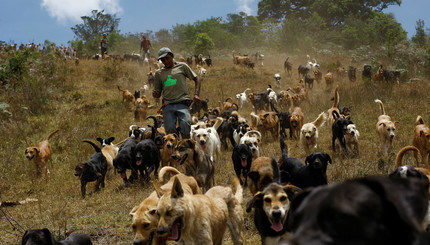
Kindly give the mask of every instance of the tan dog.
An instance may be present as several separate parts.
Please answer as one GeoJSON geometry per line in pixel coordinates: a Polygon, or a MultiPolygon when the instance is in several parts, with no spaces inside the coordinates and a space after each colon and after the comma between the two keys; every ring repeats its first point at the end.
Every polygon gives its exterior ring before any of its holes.
{"type": "Polygon", "coordinates": [[[269,132],[271,133],[273,141],[274,139],[275,141],[278,137],[279,131],[279,118],[276,112],[272,112],[260,111],[257,116],[256,114],[252,112],[251,115],[253,119],[251,123],[256,124],[257,128],[257,130],[261,132],[262,138],[261,136],[262,141],[266,140],[267,134],[269,132]]]}
{"type": "Polygon", "coordinates": [[[179,138],[177,134],[169,134],[163,137],[163,147],[161,151],[161,165],[162,167],[167,166],[176,167],[175,164],[176,166],[174,159],[171,157],[178,142],[179,138]]]}
{"type": "Polygon", "coordinates": [[[248,174],[248,186],[251,193],[253,195],[259,191],[263,191],[264,188],[271,183],[276,179],[279,178],[279,172],[278,165],[275,159],[267,157],[259,157],[253,161],[250,170],[248,174]]]}
{"type": "Polygon", "coordinates": [[[301,108],[299,107],[295,107],[292,112],[291,114],[290,121],[291,129],[293,132],[293,138],[297,140],[299,139],[300,135],[300,131],[304,123],[304,115],[301,108]]]}
{"type": "Polygon", "coordinates": [[[319,127],[325,123],[326,119],[325,113],[323,112],[319,114],[319,115],[315,121],[308,123],[304,124],[301,129],[300,140],[307,156],[317,151],[318,130],[318,126],[319,127]]]}
{"type": "MultiPolygon", "coordinates": [[[[156,213],[157,204],[159,199],[155,191],[153,191],[150,195],[137,206],[136,206],[131,210],[130,215],[133,217],[132,222],[132,226],[134,234],[134,244],[155,244],[157,245],[166,244],[167,237],[159,237],[156,232],[159,219],[156,213]]],[[[159,176],[160,183],[162,183],[167,174],[173,175],[181,182],[184,192],[190,194],[202,194],[195,179],[180,173],[177,169],[170,167],[165,167],[160,170],[159,176]]],[[[168,182],[160,187],[161,190],[166,191],[171,190],[174,180],[175,179],[171,178],[168,182]]]]}
{"type": "Polygon", "coordinates": [[[173,240],[181,244],[193,245],[208,244],[222,244],[225,231],[228,225],[232,239],[235,245],[243,244],[243,211],[241,205],[243,189],[237,179],[233,180],[236,191],[235,195],[230,187],[216,186],[211,188],[203,195],[199,194],[191,195],[185,192],[180,181],[174,176],[174,182],[170,191],[160,191],[156,189],[158,195],[160,199],[157,206],[157,213],[159,217],[157,232],[160,236],[166,235],[168,240],[173,240]]]}
{"type": "Polygon", "coordinates": [[[177,165],[182,165],[185,169],[185,174],[189,176],[193,176],[197,181],[200,187],[202,187],[204,193],[209,189],[215,185],[214,174],[214,164],[210,159],[209,155],[205,154],[196,144],[195,140],[191,139],[184,139],[179,142],[172,157],[176,162],[177,165]]]}
{"type": "Polygon", "coordinates": [[[118,89],[118,90],[122,92],[122,100],[123,102],[127,102],[132,103],[134,100],[134,95],[128,90],[127,89],[123,90],[121,89],[119,85],[118,86],[117,85],[118,89]]]}
{"type": "Polygon", "coordinates": [[[222,109],[223,111],[227,111],[232,108],[236,108],[237,111],[239,109],[237,105],[236,104],[232,102],[232,98],[230,97],[228,98],[223,102],[222,109]]]}
{"type": "Polygon", "coordinates": [[[137,98],[135,102],[136,107],[134,113],[134,118],[136,122],[142,122],[146,119],[148,108],[150,103],[148,99],[144,98],[137,98]]]}
{"type": "Polygon", "coordinates": [[[400,122],[396,121],[391,121],[391,119],[385,112],[384,106],[381,100],[378,99],[374,101],[379,104],[381,109],[381,114],[378,118],[378,121],[376,125],[376,130],[378,135],[380,139],[380,147],[382,152],[384,156],[388,156],[388,154],[391,150],[393,144],[393,140],[395,136],[396,124],[400,122]]]}
{"type": "Polygon", "coordinates": [[[42,175],[43,176],[50,172],[49,171],[47,167],[47,161],[50,160],[52,161],[52,151],[51,147],[49,143],[49,139],[56,133],[60,130],[57,129],[49,134],[49,136],[43,141],[39,142],[38,146],[36,147],[30,147],[26,148],[25,153],[26,157],[30,162],[32,159],[36,169],[36,172],[38,176],[42,175]]]}
{"type": "Polygon", "coordinates": [[[419,115],[416,120],[416,124],[414,132],[413,145],[419,150],[421,157],[421,161],[424,166],[425,167],[430,168],[429,164],[430,160],[430,128],[424,122],[423,118],[419,115]]]}
{"type": "Polygon", "coordinates": [[[327,110],[328,117],[327,118],[327,125],[332,131],[332,127],[335,120],[333,117],[333,111],[335,111],[339,114],[337,115],[341,115],[341,114],[338,108],[339,100],[339,94],[338,92],[339,88],[340,87],[336,86],[334,94],[334,102],[331,108],[327,110]]]}
{"type": "Polygon", "coordinates": [[[326,84],[326,88],[331,88],[334,83],[334,77],[332,72],[328,72],[324,77],[326,84]]]}

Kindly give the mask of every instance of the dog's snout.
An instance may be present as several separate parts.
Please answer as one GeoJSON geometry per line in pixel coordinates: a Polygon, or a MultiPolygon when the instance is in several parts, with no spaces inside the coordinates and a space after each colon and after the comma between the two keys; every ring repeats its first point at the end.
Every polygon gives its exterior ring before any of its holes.
{"type": "Polygon", "coordinates": [[[145,243],[143,241],[139,240],[135,240],[133,243],[133,245],[142,245],[145,243]]]}
{"type": "Polygon", "coordinates": [[[275,218],[280,218],[282,213],[280,210],[275,210],[273,211],[272,212],[272,216],[275,218]]]}
{"type": "Polygon", "coordinates": [[[161,235],[166,233],[170,231],[168,229],[164,227],[161,227],[157,229],[157,234],[160,234],[161,235]]]}

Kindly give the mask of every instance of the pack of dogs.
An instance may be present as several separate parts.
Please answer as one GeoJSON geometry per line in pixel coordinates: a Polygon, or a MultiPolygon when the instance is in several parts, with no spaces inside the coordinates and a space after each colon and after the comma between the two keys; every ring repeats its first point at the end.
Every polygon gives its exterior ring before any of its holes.
{"type": "MultiPolygon", "coordinates": [[[[166,244],[172,241],[181,244],[222,244],[226,231],[230,232],[232,244],[247,244],[244,238],[245,226],[243,204],[247,213],[253,212],[254,223],[263,244],[429,244],[430,210],[429,186],[430,130],[420,115],[416,119],[412,145],[402,148],[397,154],[396,169],[387,176],[367,177],[348,180],[335,184],[328,184],[327,169],[332,163],[333,156],[351,158],[359,156],[359,132],[351,116],[351,107],[340,107],[339,85],[334,90],[333,105],[316,116],[314,121],[305,123],[305,114],[300,104],[307,101],[309,91],[323,79],[320,65],[315,60],[299,66],[298,71],[300,82],[291,88],[277,92],[281,87],[281,73],[275,73],[274,89],[270,84],[262,93],[248,88],[236,95],[236,104],[230,96],[216,107],[209,107],[209,99],[190,104],[190,111],[194,116],[189,139],[183,139],[179,133],[166,134],[161,114],[148,116],[150,102],[146,96],[153,85],[154,73],[148,73],[148,86],[132,93],[118,86],[123,102],[135,105],[134,115],[136,125],[152,119],[153,124],[146,127],[131,125],[128,129],[128,138],[114,144],[115,137],[97,138],[100,146],[89,140],[82,140],[95,150],[88,158],[77,163],[75,167],[75,175],[81,183],[81,198],[94,195],[87,194],[86,185],[95,181],[95,193],[105,187],[106,179],[114,178],[117,172],[126,187],[138,184],[152,186],[154,190],[129,212],[132,218],[133,244],[166,244]],[[231,144],[231,160],[235,175],[231,180],[231,186],[220,186],[215,181],[215,173],[223,151],[227,150],[231,144]],[[319,149],[319,133],[325,123],[332,133],[332,157],[319,149]],[[279,142],[281,158],[265,156],[261,147],[267,142],[279,142]],[[290,155],[286,139],[303,150],[305,161],[290,155]],[[411,150],[418,166],[402,165],[403,155],[411,150]],[[247,106],[252,111],[247,119],[238,112],[247,106]],[[250,196],[244,204],[245,187],[249,190],[250,196]]],[[[56,241],[49,229],[27,230],[22,238],[22,244],[72,244],[83,245],[92,244],[90,236],[79,233],[73,233],[63,241],[56,241]]],[[[397,121],[393,121],[386,113],[383,102],[377,99],[381,112],[376,125],[381,155],[386,158],[392,150],[397,121]]],[[[25,150],[26,159],[33,161],[38,175],[45,176],[49,173],[47,162],[52,160],[52,150],[48,140],[60,130],[55,130],[36,147],[30,147],[25,150]]],[[[207,70],[202,67],[203,63],[212,65],[210,57],[203,60],[201,55],[195,55],[195,60],[201,77],[205,76],[207,70]]],[[[380,80],[379,73],[387,80],[393,80],[382,67],[373,78],[366,66],[362,76],[380,80]]],[[[249,66],[250,56],[233,54],[233,64],[249,66]]],[[[352,83],[356,80],[356,68],[351,66],[344,72],[352,83]]],[[[334,84],[334,72],[325,74],[326,88],[331,89],[334,84]]],[[[284,72],[291,76],[292,64],[287,57],[284,63],[284,72]]]]}

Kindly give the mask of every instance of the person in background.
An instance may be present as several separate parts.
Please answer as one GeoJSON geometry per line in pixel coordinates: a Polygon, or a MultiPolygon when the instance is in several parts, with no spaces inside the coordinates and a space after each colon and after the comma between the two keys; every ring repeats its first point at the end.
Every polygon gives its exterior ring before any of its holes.
{"type": "Polygon", "coordinates": [[[108,35],[104,34],[102,39],[101,39],[99,43],[99,48],[100,46],[101,50],[102,59],[104,59],[105,55],[106,52],[107,54],[107,50],[108,44],[107,36],[108,35]]]}
{"type": "Polygon", "coordinates": [[[143,51],[142,55],[143,59],[148,58],[149,60],[150,56],[150,49],[152,46],[150,40],[148,39],[144,36],[143,35],[140,47],[140,51],[141,53],[143,49],[143,51]],[[145,56],[148,55],[147,57],[145,56]]]}

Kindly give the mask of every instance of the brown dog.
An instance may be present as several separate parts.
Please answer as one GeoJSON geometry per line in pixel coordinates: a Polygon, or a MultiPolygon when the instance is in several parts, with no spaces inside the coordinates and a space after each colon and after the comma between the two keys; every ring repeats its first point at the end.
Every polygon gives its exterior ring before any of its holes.
{"type": "Polygon", "coordinates": [[[253,161],[251,167],[250,171],[248,174],[248,178],[249,188],[252,195],[253,195],[259,191],[263,191],[264,188],[271,183],[279,180],[279,169],[275,159],[267,157],[259,157],[253,161]]]}
{"type": "Polygon", "coordinates": [[[214,174],[214,164],[210,159],[209,155],[205,154],[196,144],[195,140],[191,139],[184,139],[179,142],[172,157],[176,162],[177,165],[183,165],[185,169],[185,174],[189,176],[193,176],[197,181],[200,187],[202,187],[204,193],[209,189],[215,185],[214,174]]]}
{"type": "Polygon", "coordinates": [[[252,123],[257,125],[252,125],[257,127],[257,130],[261,132],[262,138],[261,136],[262,141],[266,140],[267,134],[269,131],[271,133],[273,141],[274,139],[275,141],[278,137],[279,127],[279,118],[276,112],[272,112],[260,111],[257,116],[256,114],[252,112],[251,115],[253,118],[252,123]]]}
{"type": "Polygon", "coordinates": [[[329,88],[327,89],[331,88],[334,83],[334,77],[332,72],[328,72],[324,77],[326,84],[326,88],[329,88]]]}
{"type": "Polygon", "coordinates": [[[136,107],[134,113],[134,118],[136,122],[142,122],[146,119],[147,113],[148,108],[150,103],[148,99],[144,98],[137,98],[135,102],[136,107]]]}
{"type": "MultiPolygon", "coordinates": [[[[166,244],[167,238],[158,236],[156,232],[159,219],[156,213],[157,204],[159,199],[155,191],[153,191],[150,195],[137,206],[132,209],[130,213],[132,217],[132,226],[134,234],[134,244],[155,244],[157,245],[166,244]]],[[[160,184],[168,174],[175,176],[181,182],[184,192],[188,194],[201,194],[200,189],[195,179],[180,173],[177,169],[170,167],[165,167],[160,170],[159,175],[160,184]]],[[[172,190],[171,189],[173,185],[174,179],[170,177],[170,180],[159,188],[164,191],[172,190]]]]}
{"type": "Polygon", "coordinates": [[[43,175],[43,176],[50,172],[47,168],[47,161],[50,160],[52,161],[52,151],[51,147],[49,143],[49,139],[56,133],[60,130],[57,129],[49,134],[49,136],[43,141],[39,142],[38,147],[30,147],[26,148],[25,153],[26,157],[30,162],[32,159],[36,169],[36,172],[38,176],[43,175]]]}
{"type": "Polygon", "coordinates": [[[134,96],[129,90],[125,89],[126,90],[121,89],[119,85],[118,86],[117,85],[118,89],[118,90],[122,92],[122,100],[123,102],[127,102],[132,103],[134,100],[135,99],[134,96]]]}
{"type": "Polygon", "coordinates": [[[304,123],[304,115],[301,108],[299,107],[295,107],[292,112],[291,115],[290,120],[291,130],[293,131],[293,135],[294,139],[298,140],[300,137],[300,131],[304,123]]]}
{"type": "Polygon", "coordinates": [[[234,178],[235,195],[230,187],[216,186],[211,188],[203,195],[199,194],[193,195],[184,192],[181,182],[174,176],[174,182],[170,191],[165,192],[156,190],[160,199],[157,205],[157,213],[159,216],[159,221],[157,229],[157,234],[168,236],[167,240],[173,240],[181,244],[197,245],[198,244],[222,244],[225,231],[228,225],[234,245],[243,244],[243,211],[241,205],[243,190],[238,179],[234,178]]]}
{"type": "Polygon", "coordinates": [[[388,154],[391,150],[393,144],[393,140],[395,136],[396,124],[400,122],[396,121],[391,121],[391,119],[385,112],[384,106],[381,100],[378,99],[374,102],[379,103],[381,110],[381,114],[378,118],[378,121],[376,125],[376,130],[378,135],[380,139],[380,147],[382,152],[384,156],[388,156],[388,154]]]}
{"type": "Polygon", "coordinates": [[[176,167],[175,164],[176,166],[174,159],[171,157],[178,142],[179,138],[177,134],[169,134],[163,137],[163,147],[161,151],[161,165],[162,167],[167,166],[176,167]]]}
{"type": "Polygon", "coordinates": [[[335,120],[333,116],[333,111],[335,111],[339,114],[337,115],[341,115],[341,114],[338,108],[339,100],[339,94],[338,92],[339,88],[340,87],[336,86],[334,94],[334,102],[331,108],[327,110],[328,116],[327,121],[327,125],[330,129],[331,131],[334,122],[335,120]]]}
{"type": "Polygon", "coordinates": [[[419,150],[421,157],[421,161],[424,166],[425,167],[429,168],[430,152],[430,128],[424,122],[423,118],[419,115],[416,120],[416,124],[414,132],[413,145],[419,150]]]}

